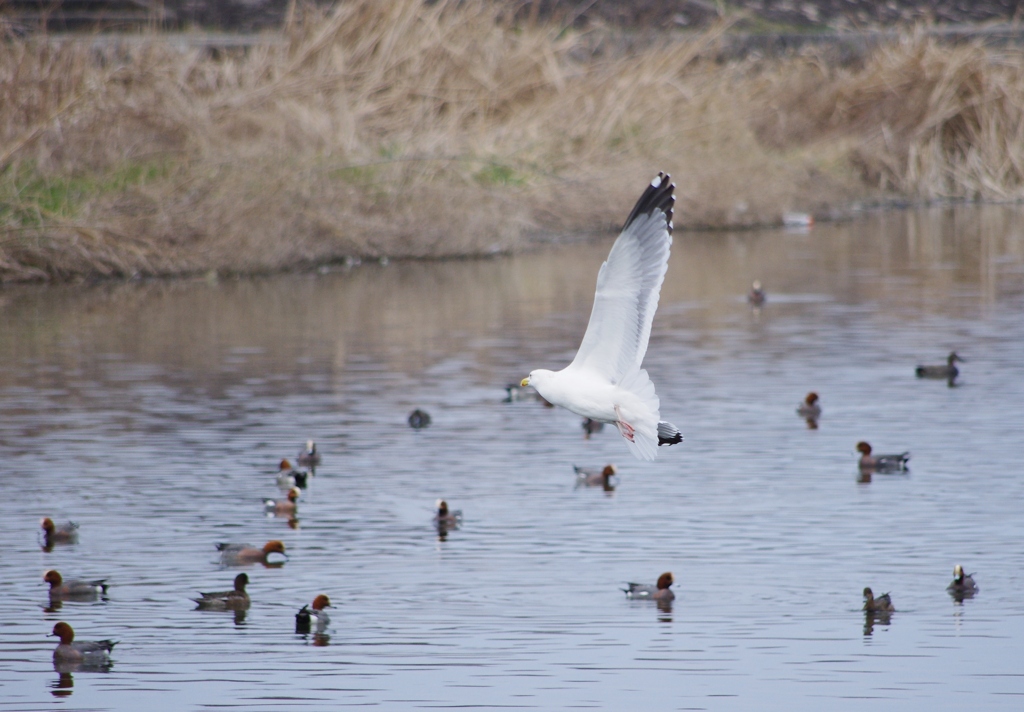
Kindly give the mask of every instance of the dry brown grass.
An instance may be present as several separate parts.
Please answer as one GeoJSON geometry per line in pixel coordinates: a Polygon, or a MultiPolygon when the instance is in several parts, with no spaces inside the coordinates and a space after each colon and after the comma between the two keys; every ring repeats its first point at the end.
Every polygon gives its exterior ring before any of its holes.
{"type": "Polygon", "coordinates": [[[866,183],[914,197],[936,199],[1024,200],[1024,55],[1019,48],[992,50],[979,43],[956,46],[943,45],[919,30],[875,51],[863,66],[853,71],[828,67],[811,55],[761,76],[760,96],[776,111],[762,115],[757,134],[765,143],[779,147],[812,147],[822,143],[841,143],[846,147],[849,160],[861,170],[866,183]]]}
{"type": "Polygon", "coordinates": [[[859,71],[830,68],[813,57],[719,65],[711,57],[722,28],[695,37],[617,44],[610,35],[565,33],[558,26],[505,26],[487,4],[404,0],[351,0],[324,17],[310,8],[286,33],[287,42],[234,51],[177,50],[157,36],[118,46],[30,39],[0,43],[0,279],[66,278],[81,275],[178,274],[211,270],[250,273],[314,264],[347,256],[439,257],[516,250],[540,235],[612,226],[623,218],[642,183],[656,170],[669,169],[679,183],[677,225],[721,227],[771,223],[786,209],[817,210],[864,194],[876,186],[913,195],[1017,198],[1020,194],[1020,106],[1024,99],[1024,65],[1019,55],[968,47],[951,50],[917,35],[878,51],[859,71]]]}

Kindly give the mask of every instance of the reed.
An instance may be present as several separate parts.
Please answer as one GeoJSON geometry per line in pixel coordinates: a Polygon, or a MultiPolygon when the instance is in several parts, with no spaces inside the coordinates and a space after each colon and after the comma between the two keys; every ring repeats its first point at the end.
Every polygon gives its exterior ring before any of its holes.
{"type": "Polygon", "coordinates": [[[767,61],[717,62],[715,46],[728,24],[691,36],[621,37],[599,28],[581,33],[543,22],[512,26],[488,3],[409,0],[350,0],[325,13],[302,7],[279,41],[240,50],[176,49],[158,34],[119,43],[48,38],[10,39],[0,44],[0,280],[65,279],[73,277],[266,272],[352,257],[445,257],[508,252],[569,232],[608,228],[618,223],[653,170],[670,170],[678,182],[677,226],[738,227],[778,222],[782,210],[821,211],[880,189],[921,197],[1019,198],[1024,63],[1017,52],[942,47],[918,32],[877,51],[857,70],[831,67],[812,54],[767,61]]]}

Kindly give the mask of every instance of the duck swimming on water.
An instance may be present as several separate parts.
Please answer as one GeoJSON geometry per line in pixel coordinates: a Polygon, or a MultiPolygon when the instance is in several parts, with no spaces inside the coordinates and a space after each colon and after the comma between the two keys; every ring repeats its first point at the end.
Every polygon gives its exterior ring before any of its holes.
{"type": "Polygon", "coordinates": [[[918,365],[915,370],[916,376],[919,378],[946,380],[952,384],[960,372],[954,363],[964,361],[954,351],[949,354],[946,365],[918,365]]]}
{"type": "Polygon", "coordinates": [[[808,393],[803,402],[801,402],[796,410],[797,414],[806,419],[816,419],[820,418],[822,411],[819,401],[819,397],[817,393],[812,391],[808,393]]]}
{"type": "Polygon", "coordinates": [[[99,580],[69,580],[65,581],[59,572],[55,570],[48,570],[44,575],[43,580],[50,585],[49,594],[51,601],[60,600],[92,601],[107,593],[108,586],[105,579],[99,580]]]}
{"type": "Polygon", "coordinates": [[[221,543],[216,544],[216,548],[221,554],[221,565],[232,566],[260,563],[268,565],[268,556],[275,553],[287,556],[284,543],[279,540],[270,540],[260,549],[247,544],[221,543]]]}
{"type": "Polygon", "coordinates": [[[947,587],[947,591],[956,598],[967,598],[971,597],[978,591],[978,587],[972,576],[974,575],[965,574],[961,565],[957,564],[954,568],[954,576],[953,580],[947,587]]]}
{"type": "Polygon", "coordinates": [[[634,583],[627,583],[628,588],[622,589],[625,593],[627,598],[638,600],[671,601],[676,597],[670,588],[674,584],[674,579],[671,572],[665,572],[658,579],[655,585],[634,583]]]}
{"type": "Polygon", "coordinates": [[[200,592],[200,598],[192,599],[197,605],[197,610],[247,610],[250,606],[250,598],[246,590],[249,579],[246,573],[240,573],[235,577],[233,590],[216,592],[200,592]]]}
{"type": "Polygon", "coordinates": [[[311,606],[304,605],[295,616],[295,633],[300,634],[306,634],[312,632],[322,634],[330,624],[330,618],[324,608],[331,607],[330,599],[326,594],[320,594],[315,597],[311,606]]]}
{"type": "Polygon", "coordinates": [[[311,439],[306,441],[306,445],[304,449],[300,451],[297,457],[297,462],[300,466],[313,467],[320,465],[321,461],[321,455],[317,451],[315,442],[311,439]]]}
{"type": "Polygon", "coordinates": [[[858,466],[863,470],[873,470],[882,473],[902,472],[907,470],[907,463],[911,457],[909,451],[898,454],[873,455],[871,445],[866,442],[862,441],[857,444],[856,449],[862,454],[858,466]]]}
{"type": "Polygon", "coordinates": [[[612,478],[617,474],[617,467],[613,464],[608,464],[599,470],[580,467],[574,465],[574,470],[577,476],[576,485],[578,487],[583,486],[588,487],[599,486],[610,487],[612,478]]]}
{"type": "Polygon", "coordinates": [[[55,664],[66,664],[70,663],[88,666],[102,666],[109,665],[109,654],[118,641],[107,640],[91,641],[74,641],[75,636],[73,628],[67,622],[58,622],[50,635],[58,637],[60,642],[53,653],[53,660],[55,664]]]}
{"type": "Polygon", "coordinates": [[[863,591],[864,604],[863,609],[865,612],[886,613],[895,611],[889,593],[882,594],[876,598],[873,594],[871,587],[865,587],[863,591]]]}

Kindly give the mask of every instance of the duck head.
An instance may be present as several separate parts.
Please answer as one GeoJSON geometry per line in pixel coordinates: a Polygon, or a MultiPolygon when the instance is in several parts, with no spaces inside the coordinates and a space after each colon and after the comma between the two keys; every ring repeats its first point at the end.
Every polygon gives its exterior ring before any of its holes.
{"type": "Polygon", "coordinates": [[[673,576],[671,572],[665,572],[658,578],[657,585],[657,589],[661,590],[669,588],[674,582],[673,576]]]}
{"type": "Polygon", "coordinates": [[[868,443],[864,441],[859,441],[856,446],[856,450],[864,455],[870,455],[872,451],[872,447],[868,443]]]}
{"type": "Polygon", "coordinates": [[[312,608],[315,610],[321,610],[327,607],[331,607],[330,600],[328,596],[324,594],[320,594],[315,597],[312,604],[312,608]]]}
{"type": "Polygon", "coordinates": [[[266,543],[262,549],[265,555],[273,553],[285,554],[285,546],[283,542],[279,540],[271,540],[266,543]]]}
{"type": "Polygon", "coordinates": [[[50,584],[51,589],[58,587],[62,584],[62,576],[57,570],[49,570],[44,574],[43,581],[50,584]]]}
{"type": "Polygon", "coordinates": [[[55,636],[60,638],[61,644],[70,644],[74,639],[74,632],[72,627],[66,622],[58,622],[54,627],[50,635],[55,636]]]}
{"type": "Polygon", "coordinates": [[[245,592],[246,587],[249,581],[249,579],[246,573],[241,573],[236,576],[234,583],[234,590],[240,592],[245,592]]]}

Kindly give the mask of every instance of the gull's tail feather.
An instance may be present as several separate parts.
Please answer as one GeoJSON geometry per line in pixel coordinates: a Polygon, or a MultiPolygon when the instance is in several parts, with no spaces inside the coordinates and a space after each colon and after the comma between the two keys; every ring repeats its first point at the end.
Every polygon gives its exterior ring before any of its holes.
{"type": "Polygon", "coordinates": [[[683,442],[684,438],[680,431],[672,424],[665,421],[660,421],[657,428],[658,434],[658,446],[677,444],[683,442]]]}
{"type": "Polygon", "coordinates": [[[655,460],[657,456],[657,447],[654,439],[648,434],[637,428],[633,435],[633,440],[626,439],[626,443],[632,453],[637,459],[649,461],[655,460]]]}
{"type": "Polygon", "coordinates": [[[641,404],[639,411],[629,413],[629,421],[634,430],[632,440],[626,437],[627,444],[633,455],[639,459],[651,461],[656,459],[658,439],[657,425],[659,418],[660,400],[656,394],[654,386],[645,369],[638,369],[627,376],[618,384],[621,389],[628,391],[638,398],[641,404]]]}

